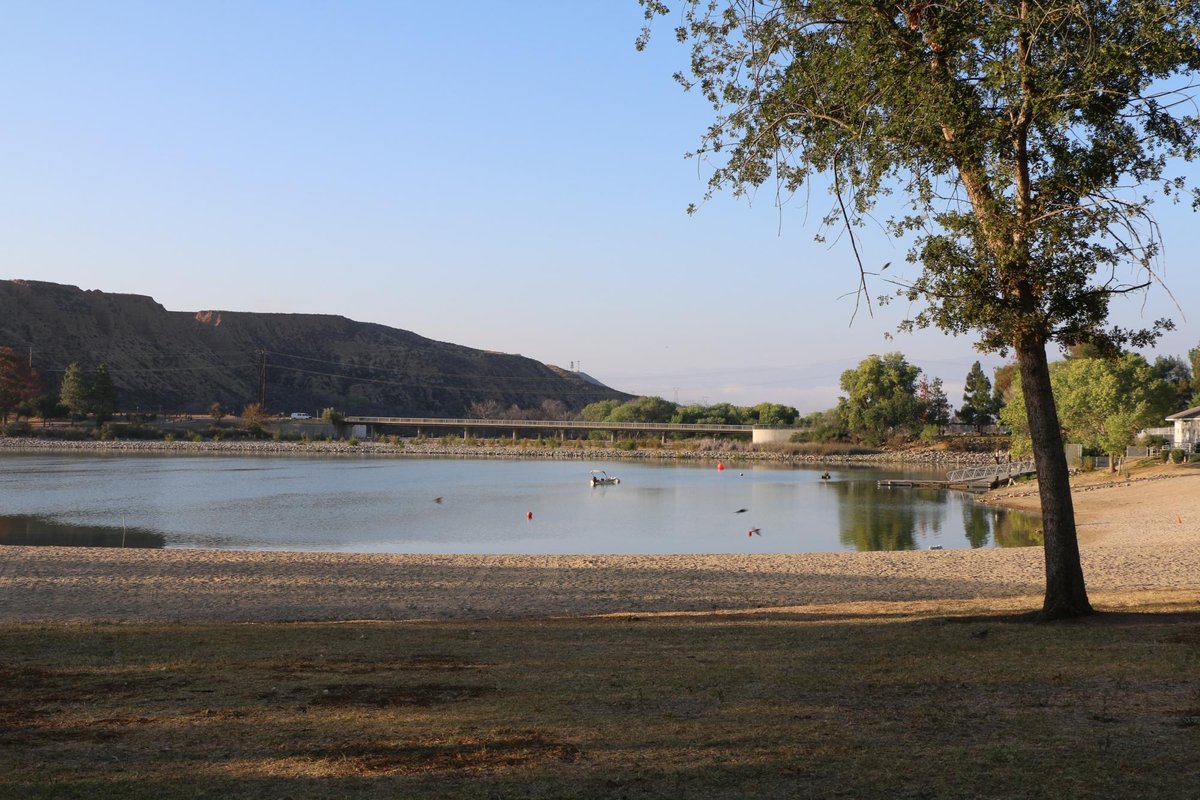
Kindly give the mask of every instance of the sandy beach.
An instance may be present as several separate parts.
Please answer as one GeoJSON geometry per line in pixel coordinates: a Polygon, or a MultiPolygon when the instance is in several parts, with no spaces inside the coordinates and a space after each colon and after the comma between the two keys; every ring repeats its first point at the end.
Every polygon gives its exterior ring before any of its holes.
{"type": "MultiPolygon", "coordinates": [[[[946,601],[1030,610],[1039,606],[1044,574],[1041,548],[769,555],[573,556],[446,556],[35,547],[0,547],[0,623],[182,622],[186,623],[333,620],[412,620],[458,618],[514,618],[767,609],[813,611],[836,605],[845,613],[883,603],[907,607],[946,601]]],[[[1085,576],[1095,604],[1118,606],[1145,591],[1191,603],[1200,601],[1200,464],[1162,469],[1127,481],[1094,474],[1076,486],[1074,493],[1085,576]]],[[[1035,484],[994,492],[985,501],[1030,511],[1038,507],[1035,484]]]]}

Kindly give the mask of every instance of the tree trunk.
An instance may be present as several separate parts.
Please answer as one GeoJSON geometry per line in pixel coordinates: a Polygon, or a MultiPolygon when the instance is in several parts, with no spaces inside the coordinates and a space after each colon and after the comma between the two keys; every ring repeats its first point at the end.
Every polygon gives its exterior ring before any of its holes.
{"type": "Polygon", "coordinates": [[[1016,354],[1021,376],[1039,485],[1043,525],[1046,586],[1042,616],[1044,620],[1082,616],[1093,612],[1087,596],[1080,559],[1069,480],[1069,474],[1059,421],[1053,396],[1044,342],[1018,345],[1016,354]]]}

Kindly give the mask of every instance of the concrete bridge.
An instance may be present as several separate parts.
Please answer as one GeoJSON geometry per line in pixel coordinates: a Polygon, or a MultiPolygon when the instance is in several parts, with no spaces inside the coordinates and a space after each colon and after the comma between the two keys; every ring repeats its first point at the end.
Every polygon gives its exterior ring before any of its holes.
{"type": "Polygon", "coordinates": [[[659,434],[664,442],[669,433],[704,434],[748,434],[755,443],[787,441],[796,429],[743,425],[665,423],[607,422],[536,420],[506,420],[502,419],[347,416],[343,422],[348,425],[364,425],[370,432],[379,428],[415,428],[419,437],[431,429],[460,429],[465,439],[471,432],[483,429],[494,430],[510,430],[515,440],[519,431],[532,431],[547,432],[565,440],[568,431],[609,431],[613,439],[620,432],[640,434],[659,434]]]}

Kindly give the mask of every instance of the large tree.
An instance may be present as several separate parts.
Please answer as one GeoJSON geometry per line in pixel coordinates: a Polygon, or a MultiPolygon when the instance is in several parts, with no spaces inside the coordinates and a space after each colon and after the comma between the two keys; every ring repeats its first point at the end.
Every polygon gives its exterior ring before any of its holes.
{"type": "Polygon", "coordinates": [[[16,411],[21,404],[36,397],[40,390],[40,383],[37,373],[21,355],[9,347],[0,347],[0,423],[7,424],[9,415],[16,411]]]}
{"type": "Polygon", "coordinates": [[[117,406],[117,392],[107,367],[104,363],[97,368],[91,382],[89,396],[90,409],[95,416],[97,422],[103,422],[112,418],[117,406]]]}
{"type": "Polygon", "coordinates": [[[958,414],[964,422],[974,425],[979,429],[991,423],[997,410],[991,382],[986,376],[979,361],[975,361],[965,378],[963,404],[958,414]]]}
{"type": "MultiPolygon", "coordinates": [[[[876,217],[878,199],[894,191],[908,206],[886,220],[886,230],[907,242],[914,272],[898,286],[918,311],[902,328],[934,325],[954,334],[974,331],[982,351],[1014,352],[1022,380],[1041,488],[1046,575],[1043,617],[1052,618],[1091,613],[1079,557],[1066,460],[1049,378],[1047,345],[1149,343],[1155,331],[1105,330],[1110,297],[1148,284],[1158,250],[1145,192],[1154,186],[1174,194],[1185,188],[1167,168],[1197,155],[1197,121],[1185,94],[1200,60],[1196,37],[1200,3],[1159,0],[955,0],[895,3],[861,0],[684,0],[676,36],[692,46],[691,75],[678,78],[710,100],[717,114],[695,154],[712,164],[709,193],[728,189],[739,195],[772,180],[783,197],[822,175],[833,195],[829,220],[842,223],[858,256],[857,224],[876,217]]],[[[669,11],[662,0],[642,0],[648,21],[669,11]]],[[[864,298],[868,269],[858,260],[864,298]]]]}
{"type": "Polygon", "coordinates": [[[60,397],[62,404],[66,407],[73,418],[82,419],[86,417],[90,409],[90,384],[87,376],[82,367],[76,362],[71,362],[65,370],[61,384],[60,397]]]}
{"type": "Polygon", "coordinates": [[[1153,363],[1153,369],[1156,376],[1166,382],[1173,394],[1173,411],[1181,411],[1189,407],[1193,394],[1194,375],[1188,361],[1177,356],[1158,356],[1153,363]]]}
{"type": "Polygon", "coordinates": [[[841,389],[847,394],[838,403],[851,434],[871,445],[880,444],[892,435],[906,431],[911,432],[921,421],[923,408],[915,386],[922,370],[906,361],[902,353],[894,352],[882,356],[872,355],[861,361],[855,369],[843,371],[840,380],[841,389]]]}
{"type": "MultiPolygon", "coordinates": [[[[1161,423],[1174,406],[1174,393],[1171,387],[1140,354],[1126,354],[1119,358],[1072,358],[1050,364],[1051,381],[1062,425],[1070,440],[1110,455],[1110,470],[1115,470],[1117,461],[1141,429],[1161,423]]],[[[1002,410],[1002,419],[1012,431],[1014,449],[1019,453],[1028,448],[1030,431],[1023,399],[1019,394],[1002,410]]]]}

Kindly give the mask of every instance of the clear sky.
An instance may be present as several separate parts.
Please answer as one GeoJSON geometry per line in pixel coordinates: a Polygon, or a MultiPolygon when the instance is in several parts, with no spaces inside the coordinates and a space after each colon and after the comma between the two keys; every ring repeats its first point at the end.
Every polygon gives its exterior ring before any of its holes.
{"type": "MultiPolygon", "coordinates": [[[[930,332],[885,339],[909,309],[899,303],[852,319],[857,272],[848,246],[813,242],[828,201],[820,191],[777,208],[769,189],[749,202],[718,197],[689,218],[684,209],[703,195],[705,174],[684,157],[712,115],[700,97],[684,93],[670,76],[688,60],[665,24],[644,54],[633,49],[643,19],[635,0],[466,2],[129,2],[0,1],[0,278],[28,278],[152,296],[168,309],[328,313],[405,329],[432,338],[578,368],[619,389],[685,402],[788,403],[806,412],[834,405],[840,373],[870,354],[898,350],[932,376],[942,377],[956,406],[971,362],[1002,363],[973,351],[971,340],[930,332]]],[[[1130,327],[1171,315],[1180,326],[1156,351],[1179,356],[1200,342],[1200,217],[1160,203],[1157,213],[1166,243],[1163,274],[1187,320],[1163,292],[1114,304],[1114,320],[1130,327]]],[[[866,261],[904,263],[900,247],[871,238],[866,261]]]]}

